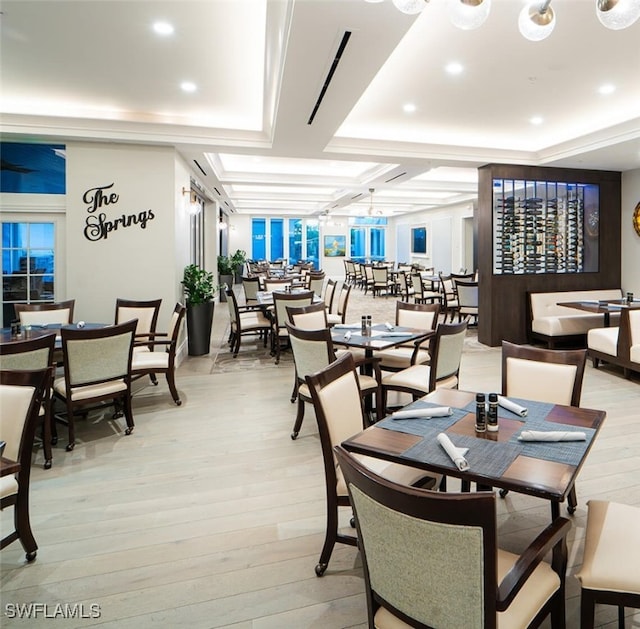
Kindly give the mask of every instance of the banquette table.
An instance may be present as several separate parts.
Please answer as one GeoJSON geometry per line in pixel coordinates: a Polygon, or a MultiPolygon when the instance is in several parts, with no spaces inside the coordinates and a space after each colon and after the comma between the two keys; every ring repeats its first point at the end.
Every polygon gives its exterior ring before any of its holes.
{"type": "MultiPolygon", "coordinates": [[[[551,502],[552,519],[559,516],[560,505],[567,497],[572,488],[606,416],[604,411],[521,400],[517,402],[527,407],[528,415],[523,418],[500,407],[499,414],[499,432],[475,433],[475,393],[451,389],[439,389],[406,407],[448,406],[453,410],[451,416],[428,419],[412,419],[396,420],[388,417],[345,441],[342,445],[349,451],[415,467],[486,487],[494,487],[542,498],[551,502]],[[524,430],[563,431],[580,431],[586,434],[585,441],[549,442],[520,442],[517,437],[524,430]],[[469,470],[460,471],[437,441],[437,435],[444,432],[456,447],[466,447],[469,470]]],[[[570,505],[570,513],[575,509],[575,505],[570,505]]]]}

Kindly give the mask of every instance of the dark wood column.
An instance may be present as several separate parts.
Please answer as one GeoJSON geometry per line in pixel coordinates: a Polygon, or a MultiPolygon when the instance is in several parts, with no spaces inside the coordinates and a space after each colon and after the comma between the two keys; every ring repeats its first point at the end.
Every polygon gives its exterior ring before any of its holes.
{"type": "Polygon", "coordinates": [[[481,343],[491,346],[499,346],[503,340],[519,343],[527,343],[528,313],[527,293],[535,291],[548,292],[567,290],[579,290],[621,288],[621,172],[490,164],[479,168],[478,231],[479,301],[479,317],[478,338],[481,343]],[[493,275],[493,179],[510,179],[531,181],[598,184],[600,194],[599,213],[599,267],[597,272],[493,275]]]}

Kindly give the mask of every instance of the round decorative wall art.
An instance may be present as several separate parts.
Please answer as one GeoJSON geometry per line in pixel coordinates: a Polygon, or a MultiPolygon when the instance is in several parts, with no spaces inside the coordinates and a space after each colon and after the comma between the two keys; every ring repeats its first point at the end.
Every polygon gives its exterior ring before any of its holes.
{"type": "Polygon", "coordinates": [[[640,235],[640,201],[636,206],[633,214],[633,218],[632,219],[634,228],[639,237],[640,235]]]}

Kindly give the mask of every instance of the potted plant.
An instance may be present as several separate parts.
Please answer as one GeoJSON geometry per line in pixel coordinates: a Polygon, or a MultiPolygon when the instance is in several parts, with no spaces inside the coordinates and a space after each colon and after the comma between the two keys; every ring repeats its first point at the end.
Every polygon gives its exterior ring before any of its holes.
{"type": "Polygon", "coordinates": [[[234,278],[234,269],[231,258],[229,256],[219,255],[217,259],[218,270],[220,290],[220,301],[225,303],[227,299],[225,291],[225,283],[229,288],[233,288],[234,278]]]}
{"type": "Polygon", "coordinates": [[[238,248],[231,257],[231,263],[234,271],[235,277],[235,282],[238,284],[242,283],[242,278],[243,268],[246,261],[246,251],[239,249],[238,248]]]}
{"type": "Polygon", "coordinates": [[[210,352],[210,341],[214,309],[214,303],[215,290],[212,273],[205,270],[194,264],[185,266],[182,283],[184,290],[187,310],[186,314],[188,337],[188,355],[202,355],[210,352]]]}

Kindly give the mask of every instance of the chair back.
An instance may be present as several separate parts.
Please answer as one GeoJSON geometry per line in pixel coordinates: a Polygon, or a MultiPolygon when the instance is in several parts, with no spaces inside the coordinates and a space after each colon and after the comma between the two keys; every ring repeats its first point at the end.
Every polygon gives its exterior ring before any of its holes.
{"type": "Polygon", "coordinates": [[[410,290],[409,282],[405,271],[398,271],[396,277],[397,279],[398,291],[403,299],[408,299],[410,290]]]}
{"type": "Polygon", "coordinates": [[[295,293],[273,292],[274,309],[276,326],[279,329],[284,329],[285,325],[288,320],[287,306],[307,306],[312,304],[314,293],[310,291],[304,291],[295,293]]]}
{"type": "Polygon", "coordinates": [[[242,277],[242,283],[245,296],[245,302],[248,304],[257,303],[257,294],[260,290],[260,278],[257,276],[253,277],[242,277]]]}
{"type": "Polygon", "coordinates": [[[39,337],[0,345],[0,369],[20,371],[25,370],[40,370],[48,368],[54,364],[53,358],[55,343],[55,331],[39,337]]]}
{"type": "Polygon", "coordinates": [[[502,395],[564,405],[579,406],[580,402],[583,378],[586,362],[587,350],[582,349],[572,350],[558,350],[518,345],[503,340],[502,345],[502,395]]]}
{"type": "Polygon", "coordinates": [[[325,273],[321,272],[322,273],[311,273],[309,276],[308,286],[309,290],[313,291],[318,297],[322,296],[323,292],[325,273]]]}
{"type": "Polygon", "coordinates": [[[125,322],[137,319],[136,335],[152,337],[156,330],[158,316],[161,305],[162,299],[143,301],[116,298],[115,324],[119,324],[125,322]]]}
{"type": "Polygon", "coordinates": [[[331,312],[332,307],[336,289],[337,285],[336,281],[329,279],[327,282],[324,292],[323,298],[325,306],[326,306],[327,312],[331,312]]]}
{"type": "Polygon", "coordinates": [[[0,440],[5,441],[5,447],[3,457],[20,463],[21,467],[13,491],[3,483],[3,497],[17,492],[19,485],[27,486],[30,474],[33,443],[41,405],[49,383],[52,377],[52,366],[44,369],[32,370],[0,370],[0,440]]]}
{"type": "Polygon", "coordinates": [[[454,324],[438,324],[435,335],[430,346],[431,362],[431,367],[429,375],[429,390],[432,391],[445,381],[457,389],[457,384],[467,327],[467,320],[454,324]]]}
{"type": "Polygon", "coordinates": [[[227,297],[227,305],[229,312],[231,327],[233,330],[237,327],[240,316],[236,297],[234,291],[228,287],[224,290],[227,297]]]}
{"type": "Polygon", "coordinates": [[[14,309],[23,326],[28,325],[45,325],[50,324],[65,325],[73,322],[73,315],[75,300],[61,301],[63,302],[50,303],[15,304],[14,309]]]}
{"type": "Polygon", "coordinates": [[[276,291],[284,291],[287,287],[292,285],[292,281],[288,279],[279,279],[267,278],[264,282],[264,290],[269,292],[276,291]]]}
{"type": "Polygon", "coordinates": [[[178,339],[180,332],[181,325],[186,314],[186,307],[180,303],[177,302],[172,313],[168,328],[167,335],[169,339],[172,343],[169,349],[171,353],[175,354],[178,339]]]}
{"type": "Polygon", "coordinates": [[[385,286],[388,282],[388,272],[389,270],[387,266],[373,266],[372,269],[373,279],[375,284],[385,286]]]}
{"type": "Polygon", "coordinates": [[[336,359],[330,332],[328,328],[309,330],[300,329],[287,322],[286,324],[293,353],[297,379],[303,382],[306,376],[321,370],[336,359]]]}
{"type": "Polygon", "coordinates": [[[458,303],[461,308],[478,308],[478,281],[470,281],[456,280],[455,286],[458,297],[458,303]]]}
{"type": "Polygon", "coordinates": [[[64,361],[66,394],[68,399],[73,399],[73,390],[78,387],[103,383],[122,379],[130,383],[131,365],[134,335],[137,324],[136,319],[117,325],[94,329],[74,329],[62,328],[61,332],[64,361]],[[98,355],[101,360],[95,360],[98,355]]]}
{"type": "Polygon", "coordinates": [[[417,302],[424,299],[424,285],[420,273],[413,273],[411,276],[412,284],[414,291],[414,297],[417,302]]]}
{"type": "Polygon", "coordinates": [[[362,265],[361,265],[363,269],[364,277],[368,282],[373,282],[374,280],[373,267],[371,264],[364,264],[362,265]]]}
{"type": "Polygon", "coordinates": [[[334,453],[346,482],[355,516],[365,577],[365,586],[370,627],[374,627],[374,615],[382,605],[410,627],[423,627],[484,629],[496,627],[497,547],[495,496],[493,492],[457,493],[431,491],[398,484],[377,475],[339,445],[334,453]]]}
{"type": "Polygon", "coordinates": [[[320,302],[305,306],[287,306],[288,319],[294,327],[306,330],[314,330],[323,329],[328,327],[327,314],[327,309],[324,302],[320,302]]]}
{"type": "Polygon", "coordinates": [[[343,283],[339,295],[337,305],[336,312],[341,318],[343,324],[345,320],[348,302],[352,286],[345,283],[343,283]]]}
{"type": "Polygon", "coordinates": [[[440,308],[439,304],[428,304],[412,303],[401,301],[396,301],[396,310],[395,325],[400,326],[428,330],[434,330],[437,323],[440,308]]]}
{"type": "Polygon", "coordinates": [[[363,429],[365,422],[360,388],[354,360],[348,351],[319,371],[306,375],[305,379],[309,389],[314,407],[322,447],[327,487],[336,487],[337,479],[333,448],[363,429]]]}

